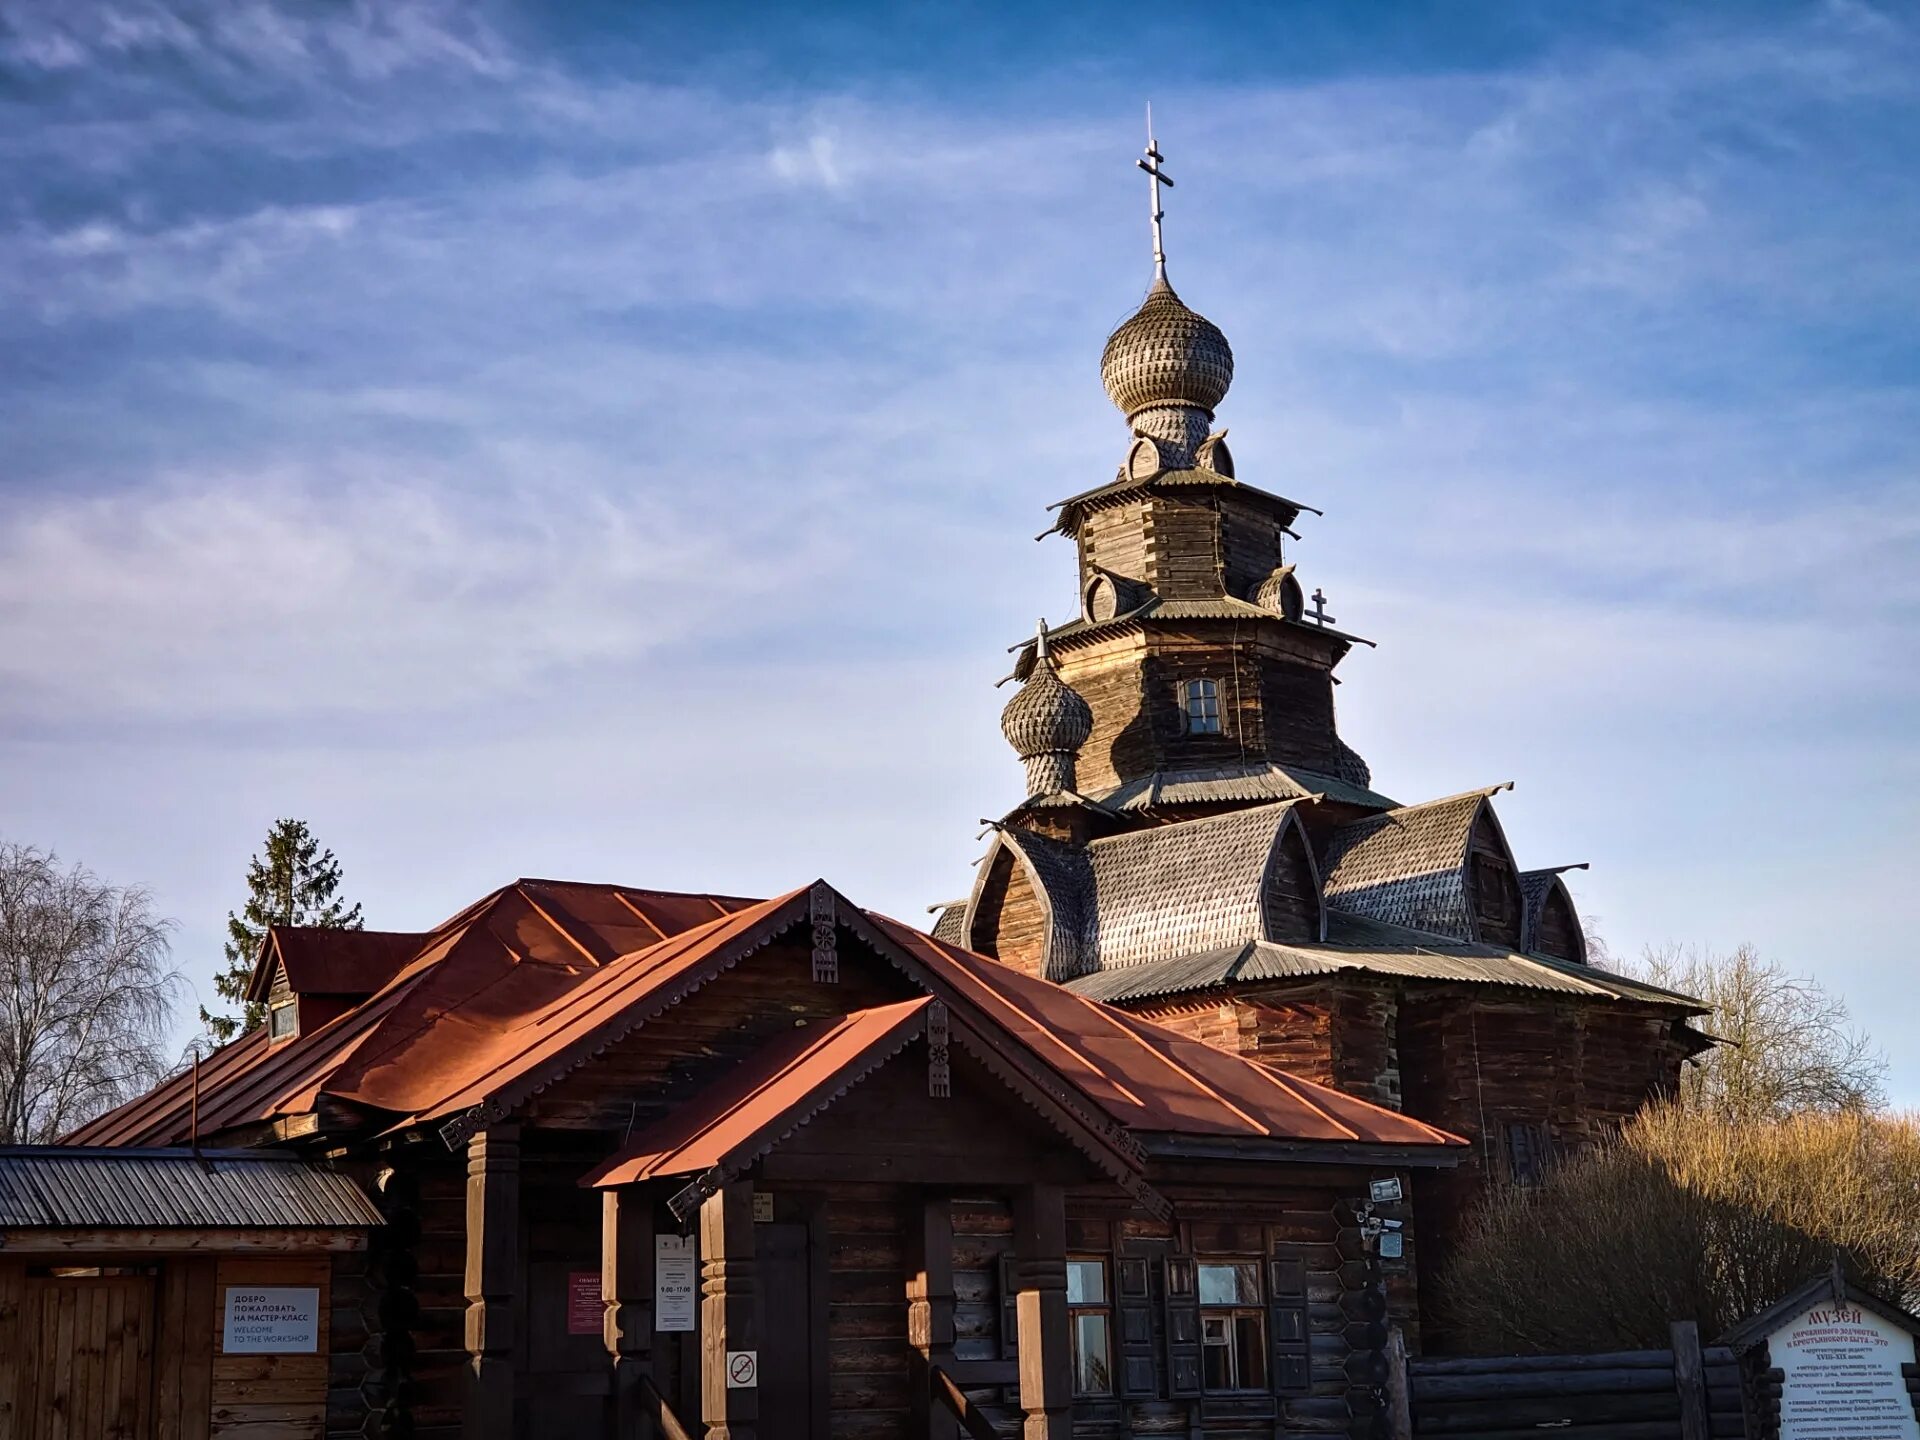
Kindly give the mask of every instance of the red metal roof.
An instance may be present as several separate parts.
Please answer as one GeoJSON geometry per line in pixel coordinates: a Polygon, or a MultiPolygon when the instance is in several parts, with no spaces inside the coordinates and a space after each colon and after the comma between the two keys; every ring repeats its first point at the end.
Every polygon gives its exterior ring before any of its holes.
{"type": "MultiPolygon", "coordinates": [[[[425,936],[421,949],[377,995],[321,1029],[270,1048],[258,1031],[218,1052],[201,1072],[201,1133],[308,1112],[324,1097],[368,1109],[397,1126],[440,1121],[484,1105],[505,1112],[808,915],[809,889],[762,902],[525,880],[496,892],[425,936]]],[[[1026,1076],[1100,1123],[1138,1132],[1432,1148],[1464,1143],[1402,1115],[1221,1052],[835,899],[839,918],[983,1034],[1026,1076]]],[[[190,1081],[183,1075],[75,1132],[69,1143],[104,1145],[177,1143],[185,1138],[190,1081]]]]}
{"type": "Polygon", "coordinates": [[[416,955],[429,936],[419,932],[392,932],[316,927],[274,926],[269,931],[245,998],[256,1002],[267,1000],[276,966],[285,971],[290,989],[301,994],[368,997],[380,989],[416,955]]]}
{"type": "Polygon", "coordinates": [[[785,1034],[631,1141],[620,1154],[583,1178],[582,1185],[607,1187],[629,1184],[658,1176],[696,1173],[753,1155],[830,1102],[835,1095],[893,1055],[922,1032],[925,1012],[935,1001],[926,997],[855,1012],[832,1023],[785,1034]]]}

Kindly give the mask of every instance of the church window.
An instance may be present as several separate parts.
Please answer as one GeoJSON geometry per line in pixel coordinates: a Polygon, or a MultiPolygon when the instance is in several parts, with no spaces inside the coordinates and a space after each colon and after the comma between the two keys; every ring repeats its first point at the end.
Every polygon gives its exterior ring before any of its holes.
{"type": "Polygon", "coordinates": [[[1188,734],[1220,734],[1221,728],[1217,687],[1213,680],[1202,678],[1186,681],[1182,688],[1182,704],[1188,734]]]}
{"type": "Polygon", "coordinates": [[[1112,1393],[1110,1346],[1110,1304],[1107,1291],[1105,1259],[1097,1258],[1070,1258],[1067,1263],[1067,1283],[1074,1393],[1081,1396],[1104,1396],[1112,1393]]]}
{"type": "Polygon", "coordinates": [[[1512,1184],[1522,1187],[1532,1187],[1540,1184],[1551,1161],[1551,1150],[1547,1127],[1538,1123],[1510,1123],[1507,1127],[1508,1155],[1512,1184]]]}
{"type": "Polygon", "coordinates": [[[1206,1391],[1262,1390],[1266,1384],[1265,1312],[1261,1296],[1260,1263],[1254,1259],[1199,1262],[1198,1270],[1203,1386],[1206,1391]]]}

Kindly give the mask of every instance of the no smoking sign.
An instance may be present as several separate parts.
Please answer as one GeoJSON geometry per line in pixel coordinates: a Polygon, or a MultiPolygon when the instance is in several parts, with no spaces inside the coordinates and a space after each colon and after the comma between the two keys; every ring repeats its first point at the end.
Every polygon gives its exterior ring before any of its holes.
{"type": "Polygon", "coordinates": [[[757,1351],[729,1351],[726,1356],[727,1378],[727,1389],[757,1388],[757,1351]]]}

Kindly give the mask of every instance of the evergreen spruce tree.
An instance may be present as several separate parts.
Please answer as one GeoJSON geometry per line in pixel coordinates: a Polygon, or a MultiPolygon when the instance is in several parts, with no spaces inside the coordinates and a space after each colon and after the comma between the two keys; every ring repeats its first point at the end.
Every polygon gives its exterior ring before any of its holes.
{"type": "Polygon", "coordinates": [[[214,1014],[201,1006],[200,1017],[214,1040],[222,1044],[265,1019],[265,1005],[244,1000],[261,942],[270,925],[286,925],[362,929],[361,905],[348,906],[336,896],[341,882],[341,867],[330,850],[323,851],[304,822],[292,819],[276,820],[267,836],[263,854],[251,857],[247,879],[249,897],[240,914],[228,912],[228,941],[224,948],[226,968],[214,978],[219,995],[238,1008],[238,1013],[214,1014]]]}

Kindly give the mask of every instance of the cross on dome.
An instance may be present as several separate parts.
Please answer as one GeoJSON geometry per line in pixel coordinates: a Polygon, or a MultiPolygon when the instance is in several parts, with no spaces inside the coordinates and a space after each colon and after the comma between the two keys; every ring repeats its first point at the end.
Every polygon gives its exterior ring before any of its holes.
{"type": "Polygon", "coordinates": [[[1162,224],[1164,213],[1161,202],[1160,187],[1163,182],[1170,189],[1176,182],[1160,168],[1165,159],[1158,150],[1153,131],[1151,103],[1146,106],[1147,128],[1147,143],[1143,158],[1136,161],[1136,165],[1150,176],[1151,222],[1156,279],[1164,281],[1166,277],[1166,260],[1163,242],[1162,224]]]}

